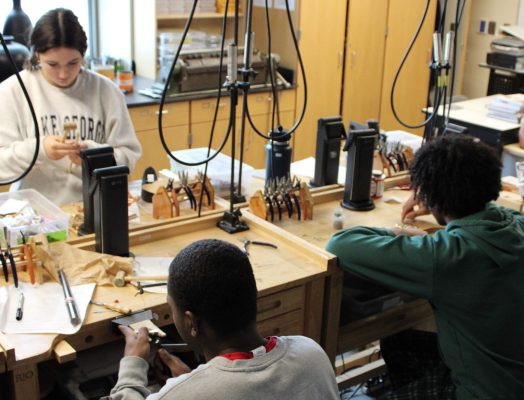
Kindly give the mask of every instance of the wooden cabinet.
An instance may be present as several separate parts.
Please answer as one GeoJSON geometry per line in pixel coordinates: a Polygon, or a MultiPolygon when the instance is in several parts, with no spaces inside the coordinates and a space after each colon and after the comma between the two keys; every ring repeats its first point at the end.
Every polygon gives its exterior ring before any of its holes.
{"type": "Polygon", "coordinates": [[[386,40],[388,2],[380,0],[354,0],[349,3],[347,30],[346,59],[344,71],[345,80],[343,90],[342,115],[346,128],[350,121],[364,122],[371,118],[378,119],[380,116],[383,73],[383,62],[386,40]]]}
{"type": "MultiPolygon", "coordinates": [[[[163,121],[165,140],[171,150],[178,150],[208,146],[216,103],[216,98],[165,103],[163,121]]],[[[142,145],[142,155],[129,179],[141,179],[145,168],[151,166],[157,170],[169,168],[169,159],[164,150],[157,130],[159,106],[154,105],[135,107],[128,109],[138,138],[142,145]]],[[[272,96],[270,92],[249,93],[248,101],[250,113],[252,120],[259,131],[267,135],[271,126],[272,112],[272,96]]],[[[256,168],[263,168],[265,164],[265,148],[266,140],[255,133],[246,120],[246,130],[244,142],[244,162],[256,168]]],[[[228,126],[230,114],[230,96],[225,96],[220,100],[213,138],[212,148],[217,149],[222,142],[228,126]]],[[[294,121],[295,90],[286,90],[279,92],[279,106],[282,124],[288,128],[294,121]]],[[[240,98],[237,113],[236,126],[237,136],[235,156],[238,160],[240,142],[241,112],[240,98]]],[[[231,155],[231,147],[229,139],[222,151],[225,155],[231,155]]]]}
{"type": "MultiPolygon", "coordinates": [[[[133,172],[130,176],[131,180],[142,178],[143,171],[150,165],[157,171],[165,168],[169,169],[169,159],[162,146],[158,131],[158,115],[159,109],[158,105],[149,105],[147,106],[135,107],[128,109],[138,138],[142,146],[142,156],[138,161],[133,172]]],[[[163,130],[167,144],[171,150],[176,150],[187,148],[190,139],[189,132],[189,102],[165,103],[163,119],[163,130]]]]}
{"type": "MultiPolygon", "coordinates": [[[[326,0],[322,1],[301,1],[299,7],[299,21],[300,39],[299,46],[304,64],[307,79],[308,93],[306,114],[297,132],[293,147],[293,160],[298,160],[315,155],[317,122],[318,118],[340,114],[341,93],[344,55],[345,26],[347,5],[347,1],[335,0],[326,0]]],[[[297,91],[296,114],[300,114],[304,99],[301,74],[297,80],[297,91]]]]}
{"type": "MultiPolygon", "coordinates": [[[[421,111],[427,104],[430,72],[429,65],[432,59],[432,37],[435,21],[437,0],[432,0],[430,4],[426,18],[418,39],[414,45],[398,79],[394,100],[396,110],[401,119],[410,125],[423,123],[425,116],[421,111]]],[[[415,129],[406,128],[395,119],[391,108],[390,97],[393,79],[402,58],[417,28],[424,11],[425,3],[417,0],[389,0],[389,4],[386,49],[384,59],[384,71],[382,88],[380,122],[383,128],[389,130],[401,129],[421,135],[423,134],[423,128],[415,129]]]]}
{"type": "MultiPolygon", "coordinates": [[[[421,20],[426,3],[415,0],[351,0],[349,4],[345,71],[343,92],[342,114],[346,127],[350,120],[365,123],[369,118],[379,119],[382,128],[388,130],[401,129],[422,135],[423,129],[409,129],[400,124],[393,114],[390,99],[393,81],[402,58],[421,20]]],[[[421,111],[426,105],[429,83],[432,41],[436,11],[436,0],[432,0],[422,29],[400,74],[396,85],[394,101],[396,110],[401,119],[410,125],[420,124],[424,119],[424,115],[421,111]]]]}
{"type": "MultiPolygon", "coordinates": [[[[342,114],[346,128],[350,120],[364,122],[371,118],[379,119],[382,127],[389,130],[402,128],[393,117],[389,99],[394,74],[423,14],[425,3],[415,0],[328,0],[320,2],[299,1],[299,18],[300,48],[304,62],[308,85],[308,104],[306,114],[294,142],[294,160],[315,156],[316,134],[318,118],[342,114]]],[[[396,108],[403,119],[412,124],[423,122],[424,117],[421,110],[425,105],[429,86],[429,64],[431,57],[431,41],[436,12],[436,0],[432,0],[422,31],[402,72],[397,86],[395,100],[396,108]]],[[[303,97],[302,83],[300,73],[297,82],[296,114],[300,113],[303,97]]],[[[421,134],[422,130],[413,130],[421,134]]]]}

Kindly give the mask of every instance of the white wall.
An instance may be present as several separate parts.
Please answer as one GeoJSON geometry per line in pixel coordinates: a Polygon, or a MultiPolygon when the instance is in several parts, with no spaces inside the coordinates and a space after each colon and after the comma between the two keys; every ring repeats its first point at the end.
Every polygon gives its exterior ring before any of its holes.
{"type": "Polygon", "coordinates": [[[490,50],[490,43],[495,39],[498,34],[500,27],[504,25],[515,25],[522,8],[519,0],[468,0],[473,1],[471,5],[471,14],[468,35],[463,92],[469,98],[476,98],[486,96],[489,77],[489,69],[479,67],[478,64],[486,62],[486,55],[490,50]],[[496,21],[496,35],[478,33],[479,20],[496,21]]]}

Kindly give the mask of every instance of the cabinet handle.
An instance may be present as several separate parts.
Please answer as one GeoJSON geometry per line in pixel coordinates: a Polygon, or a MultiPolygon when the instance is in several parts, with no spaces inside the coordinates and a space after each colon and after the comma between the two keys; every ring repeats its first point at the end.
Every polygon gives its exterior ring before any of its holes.
{"type": "MultiPolygon", "coordinates": [[[[165,115],[169,113],[169,111],[167,110],[162,110],[162,114],[165,115]]],[[[155,111],[155,114],[158,115],[159,115],[160,112],[159,111],[155,111]]]]}
{"type": "MultiPolygon", "coordinates": [[[[210,108],[211,108],[211,103],[209,102],[204,102],[206,103],[202,103],[202,109],[206,109],[206,110],[210,108]]],[[[224,103],[220,102],[218,105],[218,107],[225,107],[226,105],[225,101],[224,103]]]]}
{"type": "Polygon", "coordinates": [[[275,309],[277,309],[281,307],[282,303],[280,300],[276,300],[278,301],[275,301],[268,306],[264,308],[259,308],[258,312],[260,313],[269,311],[275,309]]]}
{"type": "Polygon", "coordinates": [[[356,58],[357,54],[356,51],[351,51],[350,56],[351,61],[350,63],[350,67],[352,70],[355,66],[356,62],[356,58]]]}
{"type": "Polygon", "coordinates": [[[341,68],[343,67],[343,52],[338,52],[338,67],[341,68]]]}

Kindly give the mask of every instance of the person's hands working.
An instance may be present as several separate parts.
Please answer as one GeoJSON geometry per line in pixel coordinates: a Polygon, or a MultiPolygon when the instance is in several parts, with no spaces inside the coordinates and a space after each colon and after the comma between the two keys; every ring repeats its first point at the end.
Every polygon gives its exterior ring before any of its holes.
{"type": "Polygon", "coordinates": [[[59,160],[64,157],[68,156],[72,162],[79,165],[81,162],[79,155],[80,150],[87,147],[87,145],[78,142],[74,140],[68,140],[62,141],[62,138],[59,136],[51,135],[45,137],[44,142],[44,149],[48,158],[52,160],[59,160]]]}
{"type": "Polygon", "coordinates": [[[408,199],[404,204],[402,208],[401,217],[401,221],[405,223],[413,222],[416,217],[430,214],[429,210],[418,200],[417,200],[414,192],[408,199]]]}
{"type": "Polygon", "coordinates": [[[158,349],[158,354],[163,363],[168,367],[171,372],[171,375],[174,377],[180,376],[180,375],[191,372],[191,368],[186,364],[179,358],[171,354],[164,349],[158,349]]]}
{"type": "Polygon", "coordinates": [[[125,337],[126,342],[124,352],[124,356],[133,356],[140,357],[146,360],[148,359],[150,350],[149,336],[147,328],[142,327],[136,332],[132,328],[123,325],[119,325],[119,328],[125,337]]]}

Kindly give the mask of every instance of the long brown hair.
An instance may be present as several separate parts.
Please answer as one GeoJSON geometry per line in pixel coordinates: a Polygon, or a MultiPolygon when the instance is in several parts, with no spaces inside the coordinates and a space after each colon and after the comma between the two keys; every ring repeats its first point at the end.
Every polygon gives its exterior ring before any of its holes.
{"type": "Polygon", "coordinates": [[[79,22],[77,17],[71,10],[63,8],[56,8],[45,13],[36,23],[31,34],[30,41],[31,57],[26,67],[33,70],[39,63],[37,53],[43,53],[53,48],[62,47],[72,48],[78,50],[83,57],[87,49],[87,37],[85,32],[79,22]]]}

